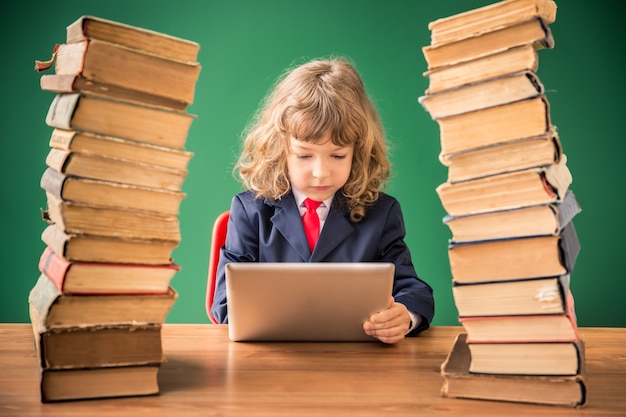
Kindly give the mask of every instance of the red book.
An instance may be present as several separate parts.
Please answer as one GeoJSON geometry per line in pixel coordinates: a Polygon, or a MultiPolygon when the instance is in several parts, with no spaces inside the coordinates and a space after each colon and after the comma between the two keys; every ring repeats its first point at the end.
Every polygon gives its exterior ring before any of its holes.
{"type": "Polygon", "coordinates": [[[110,263],[86,262],[70,261],[56,254],[50,247],[46,247],[41,255],[38,267],[40,272],[46,275],[63,294],[163,294],[168,293],[171,280],[181,268],[176,264],[160,265],[110,263]]]}

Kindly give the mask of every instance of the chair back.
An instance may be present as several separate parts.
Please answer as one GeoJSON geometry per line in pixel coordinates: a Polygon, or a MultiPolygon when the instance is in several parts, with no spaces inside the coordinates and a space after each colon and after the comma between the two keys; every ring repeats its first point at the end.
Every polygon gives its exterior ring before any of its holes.
{"type": "Polygon", "coordinates": [[[225,242],[227,233],[227,228],[229,217],[229,211],[225,211],[217,217],[214,223],[212,231],[210,246],[206,300],[206,310],[208,316],[212,323],[217,323],[217,320],[211,315],[211,308],[214,300],[214,296],[217,274],[217,268],[219,263],[220,251],[225,242]]]}

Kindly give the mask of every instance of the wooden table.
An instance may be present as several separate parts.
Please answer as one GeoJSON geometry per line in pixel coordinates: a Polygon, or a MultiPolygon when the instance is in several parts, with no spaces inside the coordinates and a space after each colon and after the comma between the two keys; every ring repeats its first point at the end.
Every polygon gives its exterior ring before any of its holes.
{"type": "Polygon", "coordinates": [[[626,329],[602,328],[582,328],[581,333],[587,347],[588,387],[588,404],[582,409],[549,406],[444,398],[439,395],[442,384],[439,368],[461,327],[433,327],[421,335],[391,346],[380,343],[236,343],[228,340],[226,327],[221,325],[188,325],[168,324],[164,326],[162,340],[167,362],[163,364],[159,374],[160,396],[76,401],[44,404],[40,403],[37,366],[30,324],[0,324],[0,416],[98,416],[150,417],[165,416],[291,416],[461,416],[465,417],[562,416],[626,416],[626,329]]]}

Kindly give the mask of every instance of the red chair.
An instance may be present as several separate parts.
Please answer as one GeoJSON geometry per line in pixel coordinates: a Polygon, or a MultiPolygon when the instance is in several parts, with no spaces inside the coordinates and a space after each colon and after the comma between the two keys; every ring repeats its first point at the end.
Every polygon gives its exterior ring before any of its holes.
{"type": "Polygon", "coordinates": [[[210,253],[208,271],[208,277],[206,299],[206,310],[208,316],[212,323],[217,323],[217,321],[211,314],[211,309],[214,299],[214,294],[216,283],[216,276],[220,253],[220,249],[225,243],[227,231],[227,226],[229,218],[229,211],[225,211],[218,216],[215,221],[213,226],[210,247],[210,253]]]}

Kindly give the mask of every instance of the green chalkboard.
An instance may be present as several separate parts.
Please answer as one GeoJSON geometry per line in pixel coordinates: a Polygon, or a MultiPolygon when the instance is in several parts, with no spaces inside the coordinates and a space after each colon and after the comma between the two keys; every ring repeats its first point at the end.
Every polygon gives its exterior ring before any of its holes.
{"type": "MultiPolygon", "coordinates": [[[[166,321],[174,323],[208,323],[204,306],[210,230],[214,217],[229,206],[231,196],[241,189],[230,173],[238,151],[241,132],[277,76],[287,67],[312,58],[337,55],[350,57],[356,64],[382,116],[392,147],[393,178],[387,190],[400,200],[406,217],[407,237],[418,273],[434,287],[437,306],[434,325],[457,325],[447,253],[448,229],[442,222],[444,212],[434,189],[446,178],[446,169],[438,162],[439,134],[437,125],[416,101],[427,87],[426,66],[420,48],[430,43],[428,21],[491,3],[487,1],[325,0],[196,0],[109,1],[91,2],[69,0],[58,2],[16,2],[5,4],[0,19],[0,32],[3,43],[2,73],[2,174],[6,188],[1,194],[3,276],[0,282],[0,322],[28,322],[27,296],[38,276],[37,263],[44,246],[39,237],[45,225],[40,214],[46,198],[39,186],[51,130],[43,121],[53,95],[39,90],[39,75],[34,70],[34,59],[48,59],[55,43],[65,42],[65,27],[82,14],[94,15],[200,42],[199,60],[202,66],[194,103],[188,110],[195,115],[186,146],[194,154],[183,190],[187,193],[179,215],[183,240],[173,255],[182,268],[172,283],[180,295],[166,321]]],[[[555,38],[555,49],[539,51],[539,77],[547,91],[552,120],[557,127],[574,181],[572,187],[584,211],[574,219],[582,247],[571,282],[580,326],[626,326],[626,310],[622,307],[626,284],[619,260],[624,229],[618,209],[626,176],[621,156],[624,150],[622,100],[625,90],[622,62],[625,36],[619,2],[603,0],[592,3],[560,1],[556,21],[551,27],[555,38]]]]}

